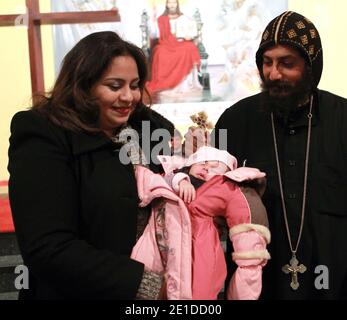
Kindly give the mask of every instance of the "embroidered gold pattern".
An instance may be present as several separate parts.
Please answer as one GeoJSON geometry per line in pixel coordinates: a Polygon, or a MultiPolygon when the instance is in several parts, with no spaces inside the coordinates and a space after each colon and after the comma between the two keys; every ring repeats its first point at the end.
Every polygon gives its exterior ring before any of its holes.
{"type": "Polygon", "coordinates": [[[290,39],[297,36],[297,34],[294,29],[291,29],[287,31],[287,34],[290,39]]]}
{"type": "Polygon", "coordinates": [[[304,21],[298,21],[295,23],[298,29],[304,29],[306,27],[304,23],[302,22],[304,21]]]}
{"type": "Polygon", "coordinates": [[[307,35],[304,35],[300,37],[301,41],[303,45],[307,45],[308,43],[308,39],[307,35]]]}
{"type": "Polygon", "coordinates": [[[317,36],[316,30],[314,29],[310,29],[310,34],[312,39],[316,38],[317,36]]]}
{"type": "Polygon", "coordinates": [[[266,30],[263,35],[263,40],[267,40],[267,39],[269,36],[269,32],[270,31],[266,30]]]}

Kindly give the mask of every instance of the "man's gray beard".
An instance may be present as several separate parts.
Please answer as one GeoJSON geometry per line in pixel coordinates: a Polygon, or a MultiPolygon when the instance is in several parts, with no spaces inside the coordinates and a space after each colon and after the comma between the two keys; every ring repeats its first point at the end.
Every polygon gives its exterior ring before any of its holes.
{"type": "Polygon", "coordinates": [[[269,81],[263,80],[261,84],[262,92],[263,92],[262,99],[262,109],[267,112],[273,112],[277,117],[281,118],[286,122],[289,116],[293,111],[297,110],[298,106],[304,104],[307,100],[312,91],[313,86],[313,82],[311,74],[309,70],[305,70],[302,78],[295,87],[289,85],[282,81],[269,81]],[[283,86],[283,91],[284,89],[287,95],[278,95],[270,94],[269,89],[272,87],[278,85],[283,86]]]}

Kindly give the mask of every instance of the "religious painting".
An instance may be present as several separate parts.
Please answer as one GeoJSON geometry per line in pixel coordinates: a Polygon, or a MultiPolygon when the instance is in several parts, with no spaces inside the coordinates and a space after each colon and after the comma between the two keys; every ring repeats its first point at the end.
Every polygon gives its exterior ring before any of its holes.
{"type": "Polygon", "coordinates": [[[239,99],[256,93],[260,91],[258,71],[255,62],[255,53],[260,42],[261,33],[270,20],[287,9],[287,0],[216,0],[212,2],[197,0],[131,0],[131,10],[128,0],[62,0],[52,2],[52,11],[80,11],[118,9],[122,20],[116,23],[107,23],[72,25],[55,26],[54,31],[56,62],[56,67],[58,71],[61,59],[78,40],[89,33],[102,30],[114,30],[125,39],[134,43],[143,49],[148,58],[149,66],[149,80],[147,85],[152,97],[153,107],[182,128],[191,124],[190,115],[204,110],[214,123],[224,110],[239,99]]]}

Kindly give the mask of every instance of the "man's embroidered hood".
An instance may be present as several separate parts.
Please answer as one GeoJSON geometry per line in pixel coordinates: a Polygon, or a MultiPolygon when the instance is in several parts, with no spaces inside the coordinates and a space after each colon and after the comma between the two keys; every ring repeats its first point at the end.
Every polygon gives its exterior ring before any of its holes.
{"type": "Polygon", "coordinates": [[[259,48],[256,54],[256,61],[258,69],[263,80],[264,80],[262,69],[264,51],[277,44],[290,46],[300,51],[306,59],[311,68],[315,87],[317,87],[321,77],[323,66],[323,55],[320,37],[318,31],[312,22],[303,16],[293,11],[286,11],[272,20],[263,32],[259,48]]]}

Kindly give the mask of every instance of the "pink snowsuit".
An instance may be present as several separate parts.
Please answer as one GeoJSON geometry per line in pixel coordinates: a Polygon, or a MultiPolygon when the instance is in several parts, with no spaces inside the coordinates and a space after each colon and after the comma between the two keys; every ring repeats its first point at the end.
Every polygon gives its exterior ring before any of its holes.
{"type": "Polygon", "coordinates": [[[213,217],[220,216],[225,216],[230,230],[230,235],[234,248],[233,259],[239,266],[232,278],[227,294],[228,299],[257,299],[261,291],[261,285],[262,267],[270,257],[265,246],[270,240],[267,224],[266,211],[254,189],[240,188],[234,181],[242,181],[258,177],[258,172],[248,168],[240,168],[229,172],[223,176],[216,176],[197,189],[197,198],[189,204],[190,215],[182,200],[173,192],[162,177],[143,167],[137,167],[136,174],[139,195],[141,202],[140,206],[145,206],[152,203],[152,213],[148,224],[143,234],[134,247],[131,256],[135,260],[142,262],[149,270],[166,273],[168,299],[215,299],[222,288],[226,275],[226,267],[223,250],[220,243],[218,232],[213,222],[213,217]],[[159,198],[164,200],[161,205],[152,201],[159,198]],[[165,218],[159,219],[163,210],[165,218]],[[161,238],[157,235],[166,235],[161,238]]]}
{"type": "Polygon", "coordinates": [[[270,257],[266,249],[266,245],[270,240],[266,210],[257,192],[252,188],[240,187],[238,183],[245,180],[262,177],[257,169],[249,168],[239,168],[222,175],[215,176],[197,189],[196,199],[188,205],[190,213],[192,228],[192,251],[193,257],[192,278],[192,299],[216,299],[223,286],[227,272],[225,259],[218,232],[213,220],[214,217],[221,216],[225,217],[230,230],[229,234],[234,248],[233,259],[238,266],[227,290],[227,299],[258,299],[262,286],[262,268],[270,257]]]}

